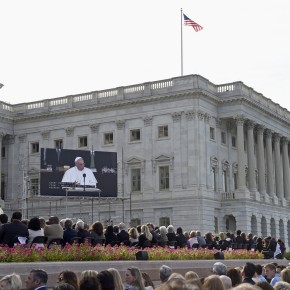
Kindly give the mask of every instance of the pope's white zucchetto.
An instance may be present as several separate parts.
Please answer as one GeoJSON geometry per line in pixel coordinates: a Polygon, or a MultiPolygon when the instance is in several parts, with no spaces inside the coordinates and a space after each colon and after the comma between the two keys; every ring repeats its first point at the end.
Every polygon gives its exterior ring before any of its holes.
{"type": "Polygon", "coordinates": [[[75,162],[76,162],[81,159],[84,159],[81,157],[77,157],[75,158],[75,162]]]}

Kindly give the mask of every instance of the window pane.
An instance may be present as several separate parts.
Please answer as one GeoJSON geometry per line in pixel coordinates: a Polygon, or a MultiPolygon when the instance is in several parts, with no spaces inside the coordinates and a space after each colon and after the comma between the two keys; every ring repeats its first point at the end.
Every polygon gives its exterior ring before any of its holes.
{"type": "Polygon", "coordinates": [[[133,141],[139,141],[140,139],[140,135],[141,137],[140,133],[140,129],[133,129],[135,130],[130,130],[130,139],[131,143],[133,141]]]}
{"type": "Polygon", "coordinates": [[[131,188],[132,192],[137,191],[141,191],[141,169],[139,168],[137,169],[132,169],[131,172],[131,188]]]}
{"type": "Polygon", "coordinates": [[[159,185],[160,191],[165,190],[169,190],[169,166],[160,166],[159,169],[159,185]]]}

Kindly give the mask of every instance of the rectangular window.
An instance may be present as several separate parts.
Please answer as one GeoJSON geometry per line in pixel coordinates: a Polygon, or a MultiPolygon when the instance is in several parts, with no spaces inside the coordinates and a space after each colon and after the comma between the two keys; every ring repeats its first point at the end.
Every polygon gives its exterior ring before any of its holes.
{"type": "Polygon", "coordinates": [[[238,181],[237,183],[238,179],[237,181],[238,176],[237,173],[234,173],[233,177],[234,179],[234,186],[235,190],[238,189],[238,181]]]}
{"type": "Polygon", "coordinates": [[[161,217],[159,220],[159,226],[163,226],[168,227],[170,224],[170,218],[168,217],[161,217]]]}
{"type": "Polygon", "coordinates": [[[78,138],[78,146],[79,148],[86,147],[88,146],[87,137],[88,136],[82,136],[78,138]]]}
{"type": "Polygon", "coordinates": [[[136,227],[140,225],[141,225],[141,220],[137,218],[136,219],[132,219],[130,224],[132,228],[133,227],[136,227]]]}
{"type": "Polygon", "coordinates": [[[140,141],[141,139],[141,134],[140,129],[132,129],[134,130],[130,130],[130,141],[132,142],[136,141],[140,141]]]}
{"type": "Polygon", "coordinates": [[[210,127],[210,138],[211,140],[215,140],[215,129],[212,127],[210,127]]]}
{"type": "Polygon", "coordinates": [[[159,187],[160,191],[165,191],[169,190],[169,166],[160,166],[159,169],[159,187]]]}
{"type": "Polygon", "coordinates": [[[213,189],[216,193],[217,189],[217,178],[216,174],[217,176],[217,171],[215,167],[212,167],[212,181],[213,189]]]}
{"type": "Polygon", "coordinates": [[[31,152],[32,154],[39,153],[39,142],[35,142],[31,143],[31,152]]]}
{"type": "Polygon", "coordinates": [[[54,148],[59,149],[63,149],[63,140],[61,139],[56,139],[58,140],[54,140],[54,148]]]}
{"type": "Polygon", "coordinates": [[[236,137],[234,136],[232,136],[232,147],[236,148],[236,137]]]}
{"type": "Polygon", "coordinates": [[[30,180],[30,190],[31,196],[35,196],[38,195],[39,189],[39,179],[37,178],[33,178],[31,179],[30,180]]]}
{"type": "Polygon", "coordinates": [[[113,143],[113,132],[106,132],[108,133],[104,133],[104,145],[114,144],[113,143]]]}
{"type": "Polygon", "coordinates": [[[4,158],[6,157],[6,148],[7,147],[3,146],[1,152],[1,157],[4,158]]]}
{"type": "Polygon", "coordinates": [[[221,143],[225,145],[227,143],[226,140],[226,133],[225,132],[221,132],[221,143]]]}
{"type": "Polygon", "coordinates": [[[158,126],[158,138],[165,138],[169,136],[168,131],[168,125],[163,125],[165,126],[158,126]]]}
{"type": "Polygon", "coordinates": [[[141,169],[139,168],[135,169],[131,169],[131,191],[134,192],[140,192],[141,190],[141,169]]]}
{"type": "Polygon", "coordinates": [[[4,200],[5,200],[5,190],[6,186],[5,185],[5,181],[1,181],[1,199],[4,200]]]}
{"type": "Polygon", "coordinates": [[[227,171],[224,170],[223,173],[223,188],[224,192],[228,192],[227,179],[227,171]]]}

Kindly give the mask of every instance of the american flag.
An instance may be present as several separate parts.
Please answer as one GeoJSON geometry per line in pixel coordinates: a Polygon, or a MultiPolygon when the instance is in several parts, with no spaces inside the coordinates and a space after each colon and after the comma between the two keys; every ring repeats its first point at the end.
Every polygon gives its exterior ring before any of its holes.
{"type": "Polygon", "coordinates": [[[204,28],[189,18],[184,14],[183,13],[184,19],[184,25],[191,26],[193,27],[196,32],[197,32],[203,29],[204,28]]]}

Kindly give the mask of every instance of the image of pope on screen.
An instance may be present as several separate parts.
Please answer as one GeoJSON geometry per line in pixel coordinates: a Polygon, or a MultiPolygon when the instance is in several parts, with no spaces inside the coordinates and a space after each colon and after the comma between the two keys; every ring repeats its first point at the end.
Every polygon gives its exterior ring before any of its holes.
{"type": "Polygon", "coordinates": [[[96,187],[97,181],[92,171],[88,168],[83,165],[85,165],[84,160],[82,157],[76,157],[75,160],[75,166],[67,170],[64,175],[62,179],[62,182],[70,182],[74,183],[74,182],[80,185],[82,185],[96,187]]]}

